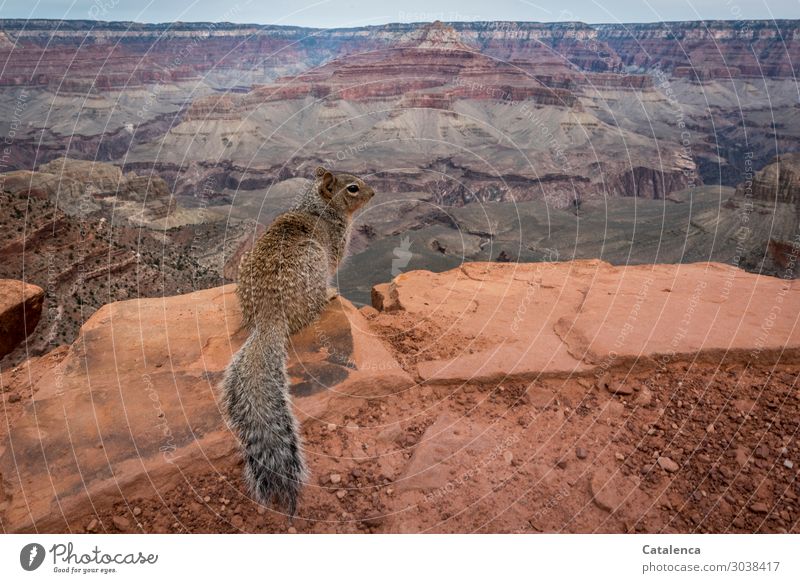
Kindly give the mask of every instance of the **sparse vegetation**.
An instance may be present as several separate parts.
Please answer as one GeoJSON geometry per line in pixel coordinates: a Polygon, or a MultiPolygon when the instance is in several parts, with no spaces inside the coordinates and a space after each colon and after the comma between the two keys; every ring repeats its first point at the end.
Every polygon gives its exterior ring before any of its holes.
{"type": "MultiPolygon", "coordinates": [[[[23,196],[3,191],[0,195],[0,206],[3,210],[0,226],[0,247],[25,239],[25,255],[13,254],[0,262],[0,278],[23,278],[23,260],[25,279],[45,289],[47,306],[59,306],[60,310],[44,310],[42,319],[29,344],[30,353],[52,350],[53,345],[44,343],[47,331],[54,330],[53,342],[60,344],[74,341],[80,326],[105,303],[139,297],[149,297],[178,294],[180,290],[199,289],[221,284],[221,273],[199,262],[191,253],[206,252],[202,247],[193,249],[180,228],[167,230],[168,243],[146,231],[120,224],[108,229],[111,216],[100,211],[78,218],[65,214],[45,198],[23,196]]],[[[226,235],[226,230],[211,225],[192,226],[209,246],[216,246],[226,235]]],[[[11,353],[3,363],[13,365],[26,355],[11,353]]]]}

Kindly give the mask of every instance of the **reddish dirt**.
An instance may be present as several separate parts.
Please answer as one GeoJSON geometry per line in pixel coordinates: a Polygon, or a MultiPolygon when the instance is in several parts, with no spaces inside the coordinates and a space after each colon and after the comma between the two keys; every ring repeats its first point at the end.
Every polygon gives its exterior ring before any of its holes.
{"type": "Polygon", "coordinates": [[[184,476],[184,485],[146,498],[129,499],[98,510],[69,525],[76,532],[377,532],[800,532],[800,508],[798,480],[800,401],[796,387],[800,366],[755,367],[675,364],[657,373],[634,378],[621,373],[605,379],[579,378],[529,383],[505,383],[501,386],[417,387],[403,394],[372,400],[338,427],[308,421],[303,428],[312,477],[303,494],[298,516],[293,522],[272,510],[255,505],[243,492],[240,460],[232,459],[212,472],[184,476]],[[612,394],[604,385],[616,382],[633,389],[630,395],[612,394]],[[442,420],[451,420],[458,429],[425,433],[442,420]],[[674,473],[664,470],[656,461],[666,456],[678,466],[674,473]],[[418,459],[420,466],[427,471],[408,476],[418,459]],[[444,443],[448,452],[437,458],[436,445],[444,443]],[[440,488],[416,488],[429,483],[440,483],[440,488]],[[446,458],[464,456],[463,465],[446,458]]]}

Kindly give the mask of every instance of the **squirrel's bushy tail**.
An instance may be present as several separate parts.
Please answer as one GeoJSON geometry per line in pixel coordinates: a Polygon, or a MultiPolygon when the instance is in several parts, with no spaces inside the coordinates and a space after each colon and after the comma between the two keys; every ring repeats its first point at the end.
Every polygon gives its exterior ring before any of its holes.
{"type": "Polygon", "coordinates": [[[293,517],[295,513],[298,495],[306,474],[297,424],[291,410],[288,381],[286,371],[286,335],[271,327],[260,330],[257,325],[242,347],[234,356],[225,374],[223,385],[225,404],[231,424],[237,430],[244,449],[245,477],[253,494],[260,503],[267,505],[275,499],[293,517]]]}

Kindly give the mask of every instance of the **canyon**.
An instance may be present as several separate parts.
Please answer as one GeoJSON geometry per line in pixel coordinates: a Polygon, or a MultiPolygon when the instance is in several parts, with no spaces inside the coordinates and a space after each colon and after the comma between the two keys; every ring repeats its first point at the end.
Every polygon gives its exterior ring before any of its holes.
{"type": "Polygon", "coordinates": [[[561,206],[591,196],[634,196],[657,198],[695,184],[718,183],[735,187],[744,176],[743,157],[748,152],[758,169],[777,154],[798,149],[796,21],[694,22],[620,25],[550,24],[515,22],[400,24],[333,30],[217,23],[146,24],[0,20],[4,135],[15,120],[13,153],[5,163],[13,169],[29,169],[58,156],[115,162],[133,171],[156,171],[181,195],[198,199],[207,188],[220,195],[264,196],[264,186],[303,173],[300,169],[327,159],[357,172],[377,174],[379,185],[394,192],[438,188],[445,202],[543,199],[561,206]]]}
{"type": "Polygon", "coordinates": [[[795,77],[799,60],[796,21],[696,22],[620,25],[512,22],[392,24],[346,30],[212,23],[153,24],[2,20],[0,24],[0,135],[5,137],[0,158],[4,227],[0,277],[21,278],[44,289],[51,307],[27,345],[4,359],[11,365],[74,339],[81,324],[105,303],[128,298],[180,293],[235,281],[238,259],[275,216],[288,208],[318,164],[361,174],[377,189],[377,199],[356,218],[350,258],[335,279],[343,294],[358,305],[369,304],[372,287],[408,269],[448,270],[466,261],[533,261],[599,258],[616,264],[712,260],[775,276],[795,271],[798,174],[790,172],[791,153],[800,150],[800,122],[795,77]],[[777,155],[787,161],[785,173],[771,171],[777,155]],[[788,194],[770,198],[773,187],[788,194]]]}
{"type": "Polygon", "coordinates": [[[800,517],[797,380],[800,376],[798,257],[800,250],[800,22],[737,21],[610,24],[507,22],[438,22],[327,29],[222,23],[143,23],[0,19],[0,397],[6,422],[0,425],[0,528],[5,532],[750,532],[797,533],[800,517]],[[290,207],[318,166],[361,174],[377,195],[354,219],[350,254],[333,279],[340,292],[316,324],[292,337],[288,369],[311,472],[295,522],[248,498],[237,443],[221,413],[218,386],[225,367],[244,339],[234,287],[239,260],[276,215],[290,207]]]}

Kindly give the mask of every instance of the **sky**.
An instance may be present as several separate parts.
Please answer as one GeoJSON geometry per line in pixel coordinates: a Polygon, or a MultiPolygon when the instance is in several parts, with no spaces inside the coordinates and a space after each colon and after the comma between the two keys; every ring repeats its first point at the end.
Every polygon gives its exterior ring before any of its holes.
{"type": "Polygon", "coordinates": [[[291,25],[327,28],[363,26],[393,22],[450,21],[484,21],[501,20],[550,22],[575,20],[590,23],[615,22],[648,22],[686,20],[800,19],[800,0],[557,0],[423,0],[139,0],[0,0],[0,18],[33,18],[119,20],[145,22],[204,21],[291,25]]]}

